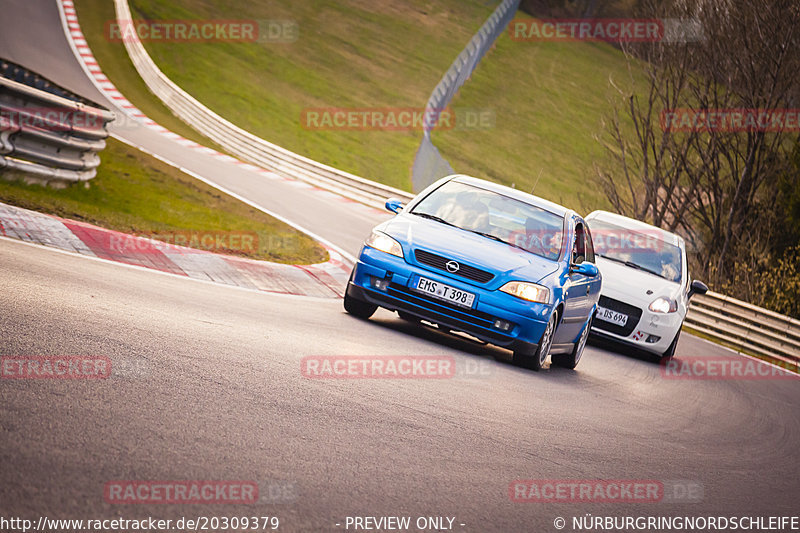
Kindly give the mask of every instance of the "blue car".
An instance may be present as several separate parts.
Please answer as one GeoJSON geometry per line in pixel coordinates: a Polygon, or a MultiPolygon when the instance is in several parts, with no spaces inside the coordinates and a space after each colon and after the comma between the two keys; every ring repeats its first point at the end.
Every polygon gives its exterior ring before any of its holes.
{"type": "Polygon", "coordinates": [[[349,280],[344,300],[345,311],[366,320],[380,307],[397,312],[404,319],[433,323],[444,330],[463,332],[482,341],[512,350],[514,363],[536,370],[542,368],[550,354],[554,364],[570,368],[577,366],[584,349],[601,290],[601,277],[595,265],[591,235],[585,221],[573,211],[521,191],[465,175],[455,175],[441,179],[424,190],[405,207],[399,200],[388,200],[385,206],[397,216],[375,227],[363,246],[349,280]]]}

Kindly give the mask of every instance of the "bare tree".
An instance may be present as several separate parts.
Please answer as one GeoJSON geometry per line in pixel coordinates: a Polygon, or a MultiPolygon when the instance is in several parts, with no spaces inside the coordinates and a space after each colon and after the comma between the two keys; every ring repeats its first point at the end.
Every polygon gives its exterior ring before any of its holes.
{"type": "Polygon", "coordinates": [[[692,62],[692,46],[686,43],[670,47],[657,44],[638,46],[622,46],[628,60],[629,75],[628,88],[624,90],[615,83],[622,100],[622,110],[615,107],[612,115],[606,123],[607,136],[598,138],[605,146],[613,162],[609,167],[595,165],[598,182],[609,200],[618,212],[675,230],[693,197],[681,184],[682,174],[686,165],[692,133],[680,137],[662,127],[661,110],[678,108],[684,100],[689,86],[692,62]],[[646,88],[640,92],[636,79],[644,76],[646,88]]]}
{"type": "Polygon", "coordinates": [[[757,126],[750,128],[712,127],[676,131],[664,126],[663,111],[688,107],[701,113],[716,110],[778,110],[798,106],[798,72],[800,68],[800,5],[792,1],[751,0],[676,0],[651,6],[649,17],[696,18],[703,28],[704,39],[693,43],[661,42],[625,47],[630,70],[644,75],[646,90],[632,89],[608,121],[606,146],[617,173],[598,165],[596,178],[617,211],[672,230],[679,229],[690,238],[703,243],[701,263],[718,280],[731,278],[731,260],[743,252],[759,251],[771,233],[764,225],[776,223],[769,210],[774,201],[777,188],[773,186],[789,168],[790,152],[800,140],[792,130],[773,131],[757,126]]]}
{"type": "MultiPolygon", "coordinates": [[[[715,1],[702,2],[698,15],[707,31],[705,45],[698,48],[696,66],[698,74],[691,80],[690,99],[700,109],[720,109],[741,108],[755,110],[779,110],[792,106],[792,95],[798,83],[797,73],[800,68],[800,6],[793,2],[784,2],[732,0],[725,2],[715,1]]],[[[701,223],[710,235],[708,259],[716,258],[716,273],[723,277],[731,274],[726,262],[732,257],[731,249],[736,246],[752,246],[753,240],[746,237],[758,232],[753,228],[767,222],[764,216],[759,216],[759,203],[773,206],[775,187],[765,190],[765,185],[774,185],[781,174],[787,170],[793,144],[790,131],[769,132],[757,127],[741,131],[711,130],[691,138],[693,158],[687,160],[686,175],[696,189],[711,194],[707,201],[693,203],[691,222],[701,223]]]]}

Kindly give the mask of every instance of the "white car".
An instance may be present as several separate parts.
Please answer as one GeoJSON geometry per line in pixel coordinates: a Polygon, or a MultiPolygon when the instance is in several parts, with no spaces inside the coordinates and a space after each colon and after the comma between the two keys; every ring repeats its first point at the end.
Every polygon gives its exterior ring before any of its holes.
{"type": "Polygon", "coordinates": [[[604,211],[594,211],[585,218],[591,232],[595,250],[596,264],[602,275],[601,294],[591,331],[593,335],[630,345],[658,356],[668,358],[673,356],[692,295],[705,293],[709,289],[701,280],[690,281],[684,240],[680,236],[637,220],[604,211]]]}

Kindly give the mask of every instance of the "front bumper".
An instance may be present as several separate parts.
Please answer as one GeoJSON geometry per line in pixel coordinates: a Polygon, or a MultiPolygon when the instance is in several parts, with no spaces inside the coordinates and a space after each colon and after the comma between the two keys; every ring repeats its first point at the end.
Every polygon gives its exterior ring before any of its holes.
{"type": "Polygon", "coordinates": [[[636,347],[638,349],[660,355],[667,350],[682,326],[684,317],[680,312],[666,313],[655,313],[646,308],[637,308],[642,312],[634,327],[628,327],[629,333],[620,335],[620,329],[605,324],[600,320],[596,318],[590,333],[595,336],[636,347]]]}
{"type": "Polygon", "coordinates": [[[436,271],[407,263],[404,259],[381,252],[365,246],[354,268],[353,277],[347,288],[348,296],[394,311],[401,311],[456,331],[461,331],[488,343],[524,353],[534,354],[551,312],[551,306],[523,301],[499,291],[494,287],[499,281],[487,286],[481,286],[450,277],[436,271]],[[466,309],[430,297],[409,288],[418,275],[476,294],[476,301],[471,309],[466,309]],[[498,320],[513,324],[507,332],[494,327],[498,320]],[[376,287],[375,280],[386,280],[381,283],[382,289],[376,287]]]}

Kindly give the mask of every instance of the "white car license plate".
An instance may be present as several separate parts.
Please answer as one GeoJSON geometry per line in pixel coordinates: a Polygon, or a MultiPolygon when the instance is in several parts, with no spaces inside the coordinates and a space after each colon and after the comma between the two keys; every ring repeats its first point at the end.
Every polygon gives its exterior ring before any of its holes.
{"type": "Polygon", "coordinates": [[[467,292],[451,286],[422,277],[420,277],[414,285],[413,288],[418,291],[426,294],[430,296],[462,307],[471,308],[475,298],[475,294],[467,292]]]}
{"type": "Polygon", "coordinates": [[[598,306],[596,313],[596,317],[601,320],[615,324],[624,327],[627,321],[628,316],[623,313],[618,312],[605,308],[598,306]]]}

